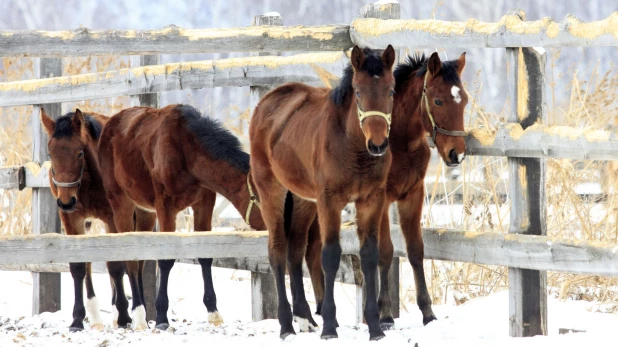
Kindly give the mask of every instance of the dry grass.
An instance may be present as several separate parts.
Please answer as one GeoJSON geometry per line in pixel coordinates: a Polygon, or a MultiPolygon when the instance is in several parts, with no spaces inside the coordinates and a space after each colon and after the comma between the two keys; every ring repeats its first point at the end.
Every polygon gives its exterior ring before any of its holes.
{"type": "MultiPolygon", "coordinates": [[[[561,160],[551,159],[547,161],[548,234],[565,238],[601,241],[615,243],[618,238],[616,215],[618,208],[618,165],[612,162],[561,160]],[[595,198],[578,195],[578,185],[600,182],[604,197],[600,202],[595,198]]],[[[437,226],[482,231],[507,232],[509,223],[508,179],[506,158],[486,157],[469,157],[459,169],[459,180],[451,179],[449,185],[428,178],[423,226],[437,226]],[[464,201],[455,200],[452,182],[464,201]]],[[[555,76],[549,76],[550,92],[548,123],[583,128],[615,130],[618,115],[615,97],[618,86],[618,72],[614,68],[601,72],[595,69],[585,74],[575,72],[570,80],[570,92],[566,102],[556,102],[564,98],[555,97],[555,76]]],[[[472,298],[486,295],[507,288],[507,271],[505,267],[485,266],[454,262],[426,261],[426,273],[430,292],[435,303],[453,302],[459,304],[472,298]]],[[[0,166],[21,165],[31,159],[30,107],[0,108],[0,166]]],[[[548,277],[551,293],[559,297],[599,301],[609,304],[603,308],[612,311],[618,298],[616,278],[549,273],[548,277]]],[[[30,231],[30,191],[21,192],[13,191],[0,191],[0,234],[22,234],[30,231]]],[[[466,115],[467,128],[492,128],[506,120],[507,103],[501,113],[488,113],[477,102],[484,91],[479,72],[476,79],[467,85],[471,103],[466,115]]],[[[118,57],[96,58],[65,58],[65,74],[105,71],[129,66],[128,59],[118,57]]],[[[110,115],[131,105],[132,101],[128,96],[66,104],[66,111],[75,107],[110,115]]],[[[247,145],[246,133],[249,111],[231,106],[216,113],[226,124],[247,145]]],[[[0,80],[5,81],[32,78],[33,59],[3,59],[4,68],[0,70],[0,80]]],[[[402,287],[403,309],[415,303],[414,285],[406,285],[402,287]]],[[[193,230],[192,213],[188,210],[177,217],[178,229],[193,230]]],[[[441,162],[430,169],[430,176],[452,178],[454,171],[448,170],[441,162]]],[[[402,264],[402,283],[412,283],[412,271],[405,260],[402,264]]],[[[556,51],[550,64],[554,64],[560,53],[556,51]]],[[[243,228],[245,224],[239,223],[233,227],[243,228]]],[[[212,225],[218,225],[221,221],[215,220],[212,225]]],[[[101,232],[100,223],[96,229],[101,232]]]]}

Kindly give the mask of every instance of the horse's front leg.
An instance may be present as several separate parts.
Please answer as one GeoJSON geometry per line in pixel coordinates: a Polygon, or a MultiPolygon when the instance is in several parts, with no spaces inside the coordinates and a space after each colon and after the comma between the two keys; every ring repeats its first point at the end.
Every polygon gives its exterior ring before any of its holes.
{"type": "MultiPolygon", "coordinates": [[[[217,300],[212,275],[212,258],[200,258],[198,260],[202,269],[202,275],[204,283],[204,291],[203,302],[207,309],[209,322],[215,325],[219,325],[223,323],[223,319],[217,308],[217,300]]],[[[201,231],[211,231],[212,225],[212,217],[216,199],[216,193],[211,191],[206,191],[204,194],[204,198],[197,204],[192,207],[194,214],[194,228],[196,232],[201,231]]]]}
{"type": "Polygon", "coordinates": [[[318,218],[322,242],[322,253],[321,258],[325,281],[324,292],[324,298],[322,306],[322,316],[324,320],[324,325],[321,337],[323,339],[338,338],[337,330],[336,309],[334,298],[334,286],[336,274],[340,265],[342,250],[340,243],[341,210],[345,207],[346,201],[335,197],[323,195],[317,202],[318,212],[318,218]]]}
{"type": "Polygon", "coordinates": [[[377,269],[380,256],[378,245],[378,234],[384,206],[385,202],[385,191],[381,189],[376,191],[364,200],[356,201],[357,217],[357,230],[360,243],[360,252],[361,268],[364,278],[365,289],[367,294],[365,300],[365,306],[363,311],[365,319],[369,328],[370,340],[379,340],[385,336],[380,324],[380,316],[378,308],[376,288],[376,281],[377,269]]]}
{"type": "Polygon", "coordinates": [[[378,267],[380,275],[380,287],[378,301],[378,305],[380,316],[380,325],[383,330],[388,330],[394,328],[394,320],[392,314],[392,305],[399,305],[399,303],[392,303],[391,299],[390,290],[389,273],[392,263],[394,251],[390,231],[388,211],[389,204],[385,204],[382,214],[378,237],[379,257],[378,267]]]}
{"type": "Polygon", "coordinates": [[[422,179],[404,199],[397,202],[401,228],[406,244],[409,261],[413,269],[415,281],[417,297],[417,303],[423,315],[423,324],[427,324],[432,321],[437,319],[431,307],[432,301],[427,288],[423,264],[424,256],[424,245],[422,237],[421,222],[420,224],[424,194],[422,179]]]}

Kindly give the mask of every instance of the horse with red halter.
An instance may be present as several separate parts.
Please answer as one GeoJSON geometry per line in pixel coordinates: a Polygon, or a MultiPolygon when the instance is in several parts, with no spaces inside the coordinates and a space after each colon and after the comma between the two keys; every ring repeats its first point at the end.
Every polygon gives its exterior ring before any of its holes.
{"type": "MultiPolygon", "coordinates": [[[[384,208],[379,233],[380,252],[379,257],[380,286],[379,305],[381,326],[385,329],[393,328],[394,322],[391,310],[388,275],[392,261],[393,253],[388,212],[389,203],[397,202],[401,229],[405,239],[408,257],[414,273],[418,305],[423,315],[423,323],[427,324],[436,319],[431,307],[432,302],[426,284],[423,265],[424,253],[424,246],[422,238],[421,220],[424,197],[424,180],[431,154],[425,134],[430,133],[440,155],[448,167],[457,166],[465,159],[464,122],[464,112],[468,99],[460,78],[465,65],[465,52],[456,60],[442,62],[436,52],[428,59],[423,55],[408,57],[408,61],[397,66],[394,73],[396,82],[393,110],[393,120],[389,138],[393,161],[388,175],[387,188],[387,203],[384,208]]],[[[314,241],[307,250],[307,264],[315,269],[319,260],[316,250],[318,241],[314,241]]],[[[319,310],[323,295],[324,279],[319,276],[312,276],[319,310]]]]}
{"type": "MultiPolygon", "coordinates": [[[[172,232],[176,230],[176,214],[188,207],[193,207],[195,231],[210,231],[216,193],[222,193],[245,218],[246,223],[257,230],[264,230],[265,226],[258,209],[259,205],[249,173],[249,155],[242,150],[239,140],[214,119],[202,116],[195,108],[187,105],[171,105],[160,109],[140,107],[126,109],[111,117],[102,132],[98,150],[101,172],[108,199],[113,211],[115,226],[121,232],[132,231],[132,209],[154,211],[158,219],[161,232],[172,232]]],[[[156,303],[156,327],[164,330],[169,327],[167,312],[169,304],[167,289],[169,274],[176,260],[159,260],[160,280],[156,303]]],[[[223,320],[217,309],[215,292],[211,274],[212,258],[199,259],[204,281],[204,295],[203,300],[208,312],[208,318],[211,323],[220,324],[223,320]]]]}
{"type": "Polygon", "coordinates": [[[326,281],[322,315],[324,319],[322,339],[337,337],[333,291],[335,276],[341,260],[340,232],[341,212],[348,202],[356,202],[358,233],[360,241],[361,264],[367,290],[365,313],[371,339],[379,339],[385,335],[380,327],[375,285],[378,256],[378,230],[384,207],[386,180],[392,159],[388,139],[395,82],[391,69],[395,59],[394,49],[390,45],[381,55],[369,49],[362,50],[355,45],[351,55],[351,65],[346,71],[341,83],[336,89],[316,88],[300,83],[288,83],[276,88],[264,96],[256,108],[250,124],[251,172],[261,198],[262,215],[269,231],[269,260],[275,276],[278,295],[278,317],[281,327],[280,337],[284,339],[295,332],[292,323],[293,317],[304,324],[313,320],[305,299],[302,281],[302,261],[307,245],[308,233],[317,212],[322,242],[322,266],[326,281]],[[302,199],[318,202],[305,205],[302,211],[294,206],[292,219],[295,225],[292,229],[285,213],[288,190],[302,199]],[[294,303],[292,311],[287,300],[284,279],[287,262],[289,262],[294,303]]]}
{"type": "MultiPolygon", "coordinates": [[[[41,107],[40,120],[49,136],[48,151],[51,161],[51,166],[49,174],[51,191],[57,200],[61,220],[67,235],[84,235],[86,218],[98,218],[106,224],[109,232],[115,233],[116,229],[113,222],[112,211],[106,197],[98,167],[97,146],[102,129],[109,118],[104,116],[92,113],[84,115],[79,109],[54,120],[41,107]]],[[[83,293],[84,279],[86,284],[87,306],[91,328],[102,329],[103,325],[99,313],[99,306],[92,283],[91,270],[91,263],[70,263],[70,271],[74,280],[75,298],[73,314],[73,321],[70,327],[71,331],[84,330],[83,322],[86,312],[83,301],[83,293]]],[[[128,313],[128,301],[124,290],[123,279],[125,268],[122,262],[108,262],[107,266],[112,282],[113,295],[112,302],[116,310],[115,324],[124,327],[129,327],[132,321],[128,313]]],[[[138,298],[143,294],[143,285],[139,276],[141,263],[127,261],[126,268],[131,280],[134,308],[138,298]]],[[[137,230],[151,230],[154,226],[154,214],[139,212],[135,216],[137,230]]],[[[145,312],[134,312],[135,328],[145,328],[145,312]]]]}

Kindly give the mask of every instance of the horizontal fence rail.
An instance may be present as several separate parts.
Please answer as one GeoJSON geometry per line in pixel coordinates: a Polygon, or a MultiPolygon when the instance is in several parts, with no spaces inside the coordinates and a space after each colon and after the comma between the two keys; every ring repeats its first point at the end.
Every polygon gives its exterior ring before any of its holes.
{"type": "Polygon", "coordinates": [[[12,106],[76,101],[128,95],[151,93],[173,90],[225,87],[239,87],[255,85],[272,85],[293,82],[316,83],[322,81],[313,69],[316,66],[334,74],[339,74],[350,61],[345,52],[325,52],[279,57],[260,56],[165,64],[122,69],[106,72],[30,80],[0,83],[0,106],[12,106]]]}
{"type": "Polygon", "coordinates": [[[114,55],[184,54],[189,53],[253,52],[314,51],[336,51],[352,48],[348,25],[298,26],[256,26],[237,28],[209,29],[187,29],[171,25],[159,30],[93,30],[82,28],[69,31],[40,31],[36,30],[10,31],[0,31],[0,57],[20,57],[24,56],[47,57],[114,55]]]}
{"type": "MultiPolygon", "coordinates": [[[[135,260],[197,258],[203,257],[216,258],[245,257],[248,253],[255,257],[267,257],[268,232],[252,232],[157,233],[149,232],[134,232],[119,234],[72,236],[53,234],[0,237],[0,265],[6,265],[135,260]]],[[[608,276],[618,276],[618,245],[609,245],[599,242],[565,240],[544,236],[456,231],[443,229],[424,229],[425,258],[441,260],[470,262],[480,264],[505,266],[528,269],[608,276]]],[[[358,254],[359,246],[356,230],[342,227],[341,242],[343,254],[358,254]]],[[[406,257],[406,247],[398,225],[391,225],[395,256],[406,257]]]]}
{"type": "Polygon", "coordinates": [[[558,23],[550,18],[526,22],[515,14],[505,15],[500,21],[491,23],[470,19],[465,22],[454,22],[434,20],[386,20],[370,18],[357,18],[349,25],[299,26],[254,26],[238,28],[210,29],[185,29],[173,25],[157,30],[92,30],[85,28],[68,31],[0,31],[0,56],[7,57],[31,56],[35,57],[68,56],[172,54],[195,53],[314,51],[336,51],[350,49],[354,44],[375,48],[384,48],[389,43],[398,48],[430,48],[441,47],[445,48],[552,47],[575,46],[587,47],[596,46],[618,46],[618,11],[605,19],[586,23],[570,15],[558,23]]]}
{"type": "Polygon", "coordinates": [[[397,48],[473,48],[543,47],[556,47],[575,46],[582,47],[605,46],[618,46],[618,12],[614,12],[608,18],[598,21],[585,23],[570,14],[559,23],[548,17],[535,21],[523,21],[519,14],[511,14],[503,16],[499,22],[492,23],[482,22],[476,19],[470,19],[465,22],[457,22],[434,20],[390,20],[357,18],[353,20],[350,26],[350,35],[353,43],[364,47],[377,48],[383,48],[390,44],[397,48]]]}

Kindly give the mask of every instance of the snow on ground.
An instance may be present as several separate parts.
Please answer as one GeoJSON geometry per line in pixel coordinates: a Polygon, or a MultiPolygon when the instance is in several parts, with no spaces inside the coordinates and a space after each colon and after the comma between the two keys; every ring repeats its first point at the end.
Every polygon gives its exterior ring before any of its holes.
{"type": "MultiPolygon", "coordinates": [[[[0,346],[59,346],[70,345],[93,346],[217,346],[222,344],[260,346],[348,346],[351,342],[356,346],[394,346],[403,345],[424,347],[437,346],[527,346],[580,346],[584,343],[600,346],[617,346],[618,334],[615,329],[618,324],[618,315],[595,312],[595,305],[587,302],[549,300],[549,336],[520,339],[508,338],[508,293],[504,291],[487,297],[473,300],[459,306],[433,306],[439,320],[424,327],[421,322],[421,315],[415,305],[407,304],[409,312],[396,321],[396,329],[386,332],[387,337],[376,343],[368,341],[367,325],[355,326],[355,287],[348,285],[336,284],[337,317],[340,324],[338,340],[321,341],[318,333],[300,333],[291,341],[281,342],[278,337],[279,325],[275,319],[251,323],[250,277],[248,272],[214,268],[213,274],[218,297],[218,307],[226,322],[217,328],[206,321],[206,311],[202,303],[202,280],[199,266],[177,263],[172,271],[170,282],[170,318],[173,331],[160,332],[154,329],[137,332],[120,329],[114,330],[109,327],[103,332],[87,330],[76,333],[69,333],[73,300],[72,280],[69,274],[62,274],[62,311],[31,316],[32,279],[29,272],[0,272],[0,346]],[[587,331],[583,333],[558,335],[559,327],[587,331]]],[[[102,315],[106,325],[111,323],[110,289],[108,275],[98,274],[94,276],[95,291],[101,301],[102,315]]],[[[321,318],[316,315],[316,321],[321,325],[321,318]]],[[[308,295],[309,301],[313,300],[313,295],[308,295]]]]}

